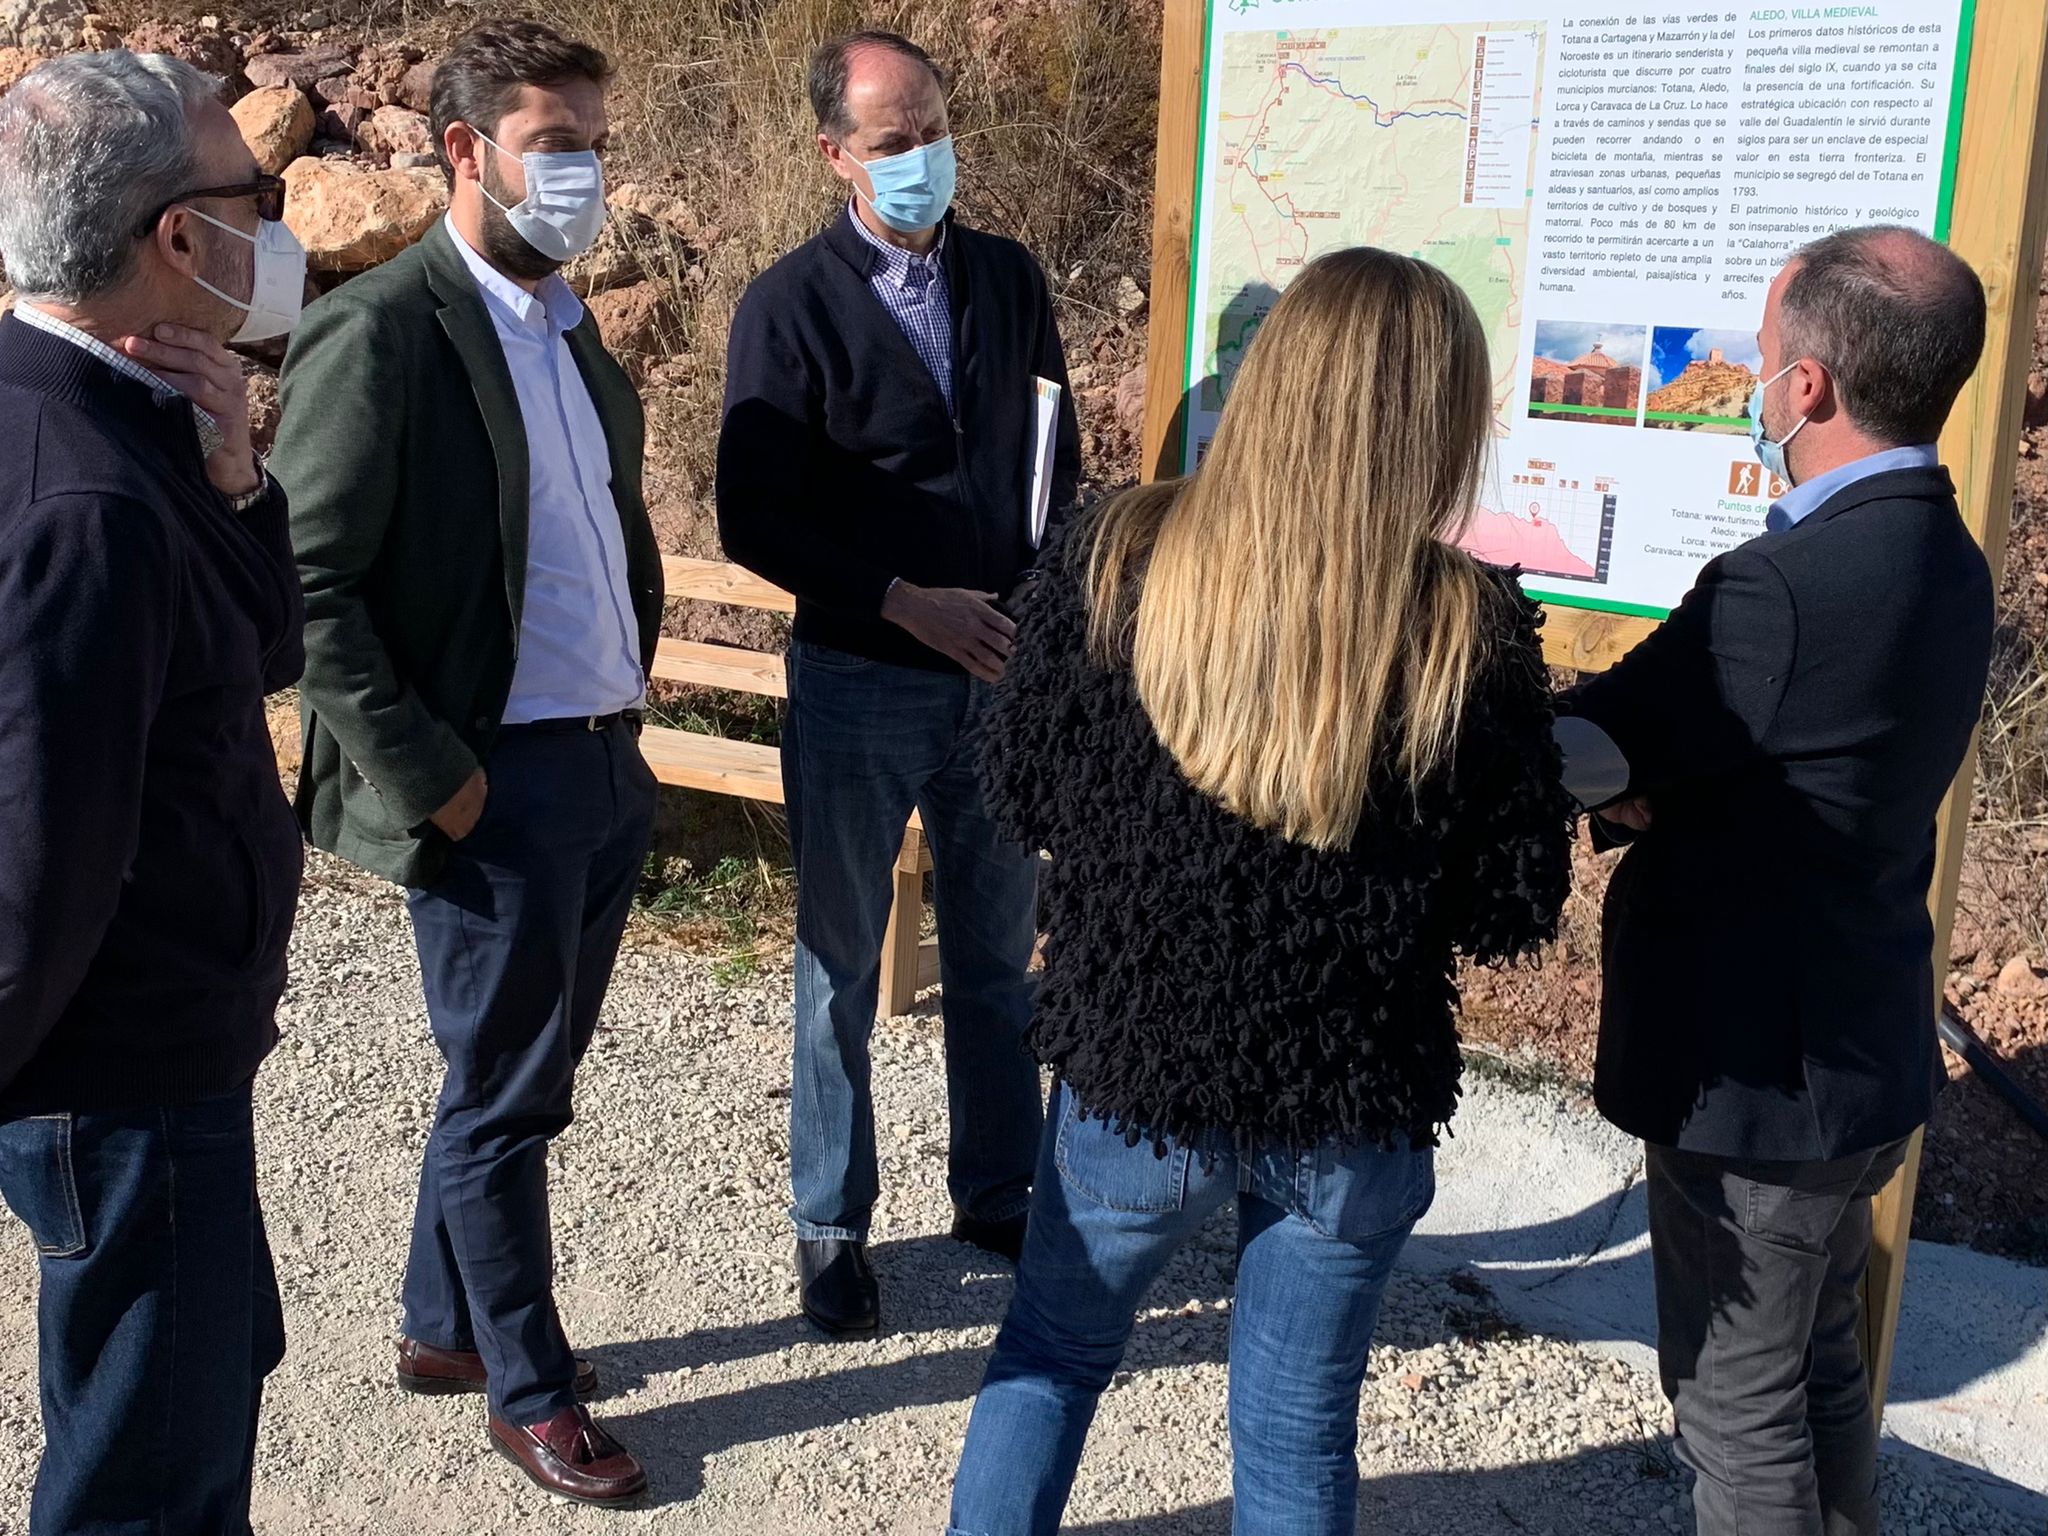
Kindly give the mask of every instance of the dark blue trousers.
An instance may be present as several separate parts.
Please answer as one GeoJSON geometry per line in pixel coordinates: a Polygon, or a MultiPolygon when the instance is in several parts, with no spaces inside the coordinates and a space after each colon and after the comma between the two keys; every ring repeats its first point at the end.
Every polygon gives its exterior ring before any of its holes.
{"type": "Polygon", "coordinates": [[[436,1120],[426,1145],[403,1299],[406,1335],[439,1348],[480,1351],[488,1374],[491,1409],[514,1424],[536,1424],[575,1404],[573,1356],[556,1313],[546,1171],[547,1143],[571,1123],[573,1074],[591,1040],[651,836],[657,788],[628,726],[598,732],[508,727],[490,755],[487,809],[473,833],[457,845],[438,883],[408,892],[432,1033],[447,1065],[436,1120]]]}
{"type": "Polygon", "coordinates": [[[43,1536],[247,1536],[256,1429],[263,1379],[283,1359],[284,1331],[278,1291],[257,1197],[250,1086],[188,1105],[36,1116],[0,1121],[0,1191],[39,1247],[39,1398],[47,1443],[33,1493],[30,1530],[43,1536]]]}

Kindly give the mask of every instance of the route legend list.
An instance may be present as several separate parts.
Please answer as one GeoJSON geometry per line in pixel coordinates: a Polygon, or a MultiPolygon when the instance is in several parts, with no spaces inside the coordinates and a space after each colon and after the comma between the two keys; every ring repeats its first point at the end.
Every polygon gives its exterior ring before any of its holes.
{"type": "Polygon", "coordinates": [[[1481,33],[1474,41],[1470,111],[1462,202],[1465,207],[1523,210],[1532,194],[1530,171],[1539,75],[1539,34],[1528,30],[1481,33]]]}

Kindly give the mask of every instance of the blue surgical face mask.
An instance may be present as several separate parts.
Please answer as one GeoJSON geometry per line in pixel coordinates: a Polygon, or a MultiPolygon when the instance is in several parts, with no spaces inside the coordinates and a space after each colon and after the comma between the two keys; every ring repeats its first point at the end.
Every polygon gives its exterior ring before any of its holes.
{"type": "Polygon", "coordinates": [[[887,227],[905,234],[915,234],[939,224],[951,204],[955,188],[957,166],[951,136],[896,155],[862,163],[874,192],[871,197],[855,188],[855,192],[887,227]]]}
{"type": "MultiPolygon", "coordinates": [[[[529,152],[520,156],[526,187],[525,197],[509,208],[480,186],[483,196],[504,213],[512,228],[539,253],[558,262],[568,262],[591,247],[602,229],[607,216],[601,163],[594,151],[572,152],[529,152]]],[[[477,137],[506,159],[509,153],[479,130],[472,128],[477,137]]]]}
{"type": "Polygon", "coordinates": [[[1753,388],[1748,404],[1751,440],[1756,456],[1768,472],[1788,486],[1795,483],[1787,465],[1786,446],[1811,419],[1803,416],[1782,439],[1774,441],[1766,437],[1762,416],[1765,390],[1798,367],[1796,362],[1779,371],[1768,380],[1760,380],[1753,388]]]}

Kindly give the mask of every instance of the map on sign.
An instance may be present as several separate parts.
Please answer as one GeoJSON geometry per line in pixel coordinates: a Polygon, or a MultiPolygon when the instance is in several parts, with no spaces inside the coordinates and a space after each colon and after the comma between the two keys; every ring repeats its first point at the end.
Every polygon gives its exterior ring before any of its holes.
{"type": "Polygon", "coordinates": [[[1186,349],[1168,435],[1186,472],[1202,463],[1264,322],[1304,267],[1331,251],[1364,244],[1423,260],[1453,278],[1474,306],[1489,348],[1495,437],[1477,505],[1459,543],[1480,558],[1521,570],[1524,590],[1546,602],[1627,615],[1664,617],[1712,558],[1764,532],[1774,489],[1749,447],[1749,398],[1766,373],[1756,338],[1769,285],[1791,253],[1832,231],[1872,223],[1905,224],[1945,239],[1978,0],[1884,0],[1849,6],[1606,8],[1562,0],[1201,0],[1203,31],[1193,184],[1161,190],[1190,227],[1184,303],[1173,249],[1155,288],[1151,333],[1186,349]]]}
{"type": "Polygon", "coordinates": [[[1203,412],[1219,412],[1247,346],[1292,274],[1325,251],[1361,243],[1425,258],[1460,282],[1480,314],[1496,366],[1496,407],[1504,414],[1516,391],[1542,47],[1541,29],[1466,25],[1415,25],[1243,31],[1221,38],[1211,166],[1209,240],[1201,277],[1197,356],[1203,412]]]}

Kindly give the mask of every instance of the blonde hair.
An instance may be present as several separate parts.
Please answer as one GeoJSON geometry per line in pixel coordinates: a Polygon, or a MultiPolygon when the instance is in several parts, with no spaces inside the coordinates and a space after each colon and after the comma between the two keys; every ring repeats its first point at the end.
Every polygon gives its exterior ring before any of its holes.
{"type": "Polygon", "coordinates": [[[1483,578],[1477,563],[1454,546],[1474,508],[1493,426],[1487,343],[1469,300],[1435,267],[1374,248],[1326,254],[1303,270],[1273,307],[1245,356],[1208,454],[1193,476],[1130,490],[1104,506],[1090,555],[1091,649],[1108,666],[1128,658],[1147,717],[1189,781],[1246,820],[1318,849],[1349,846],[1377,773],[1391,766],[1415,783],[1445,761],[1456,739],[1470,679],[1480,661],[1483,578]]]}

